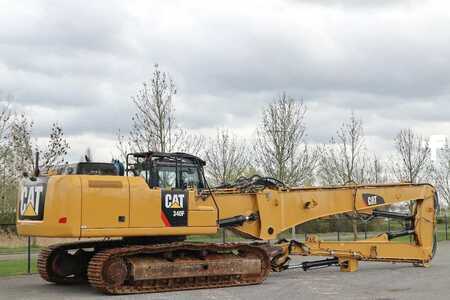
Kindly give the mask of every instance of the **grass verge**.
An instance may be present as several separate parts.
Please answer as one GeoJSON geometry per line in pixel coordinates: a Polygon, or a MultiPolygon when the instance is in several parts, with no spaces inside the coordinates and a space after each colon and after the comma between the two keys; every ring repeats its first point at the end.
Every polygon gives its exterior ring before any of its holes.
{"type": "MultiPolygon", "coordinates": [[[[18,246],[16,247],[0,247],[0,255],[7,254],[18,254],[27,253],[27,246],[18,246]]],[[[42,248],[39,246],[31,246],[31,253],[37,253],[42,248]]]]}
{"type": "MultiPolygon", "coordinates": [[[[19,260],[12,260],[0,261],[0,277],[26,274],[27,272],[27,261],[26,259],[23,259],[19,260]]],[[[31,261],[31,270],[32,274],[37,272],[36,260],[34,257],[31,261]]]]}

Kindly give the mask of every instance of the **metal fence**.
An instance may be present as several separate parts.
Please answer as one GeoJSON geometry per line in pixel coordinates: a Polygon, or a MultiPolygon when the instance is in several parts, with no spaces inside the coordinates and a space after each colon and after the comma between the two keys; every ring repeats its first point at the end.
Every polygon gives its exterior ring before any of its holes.
{"type": "MultiPolygon", "coordinates": [[[[350,240],[354,238],[354,232],[352,226],[352,221],[347,218],[330,218],[325,220],[316,220],[301,225],[291,230],[291,236],[298,238],[303,237],[306,239],[307,234],[313,234],[324,240],[350,240]]],[[[366,239],[385,232],[390,232],[400,230],[405,226],[403,222],[396,220],[388,219],[369,220],[369,222],[357,221],[357,240],[366,239]]],[[[447,214],[442,214],[437,217],[437,228],[436,232],[438,241],[449,240],[449,219],[447,214]]]]}

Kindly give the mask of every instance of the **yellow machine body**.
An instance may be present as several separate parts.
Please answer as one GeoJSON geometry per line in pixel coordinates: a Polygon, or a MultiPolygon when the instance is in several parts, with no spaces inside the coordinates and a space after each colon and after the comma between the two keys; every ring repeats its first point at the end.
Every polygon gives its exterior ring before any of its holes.
{"type": "Polygon", "coordinates": [[[87,282],[104,293],[113,294],[141,293],[260,284],[270,272],[299,268],[306,269],[336,265],[344,272],[357,271],[359,261],[405,262],[420,266],[428,266],[436,249],[435,230],[436,226],[435,215],[438,204],[435,188],[428,184],[350,185],[343,186],[290,188],[274,178],[255,176],[213,189],[208,187],[203,171],[204,161],[197,157],[183,153],[144,152],[127,154],[126,168],[113,164],[88,162],[61,166],[49,175],[23,178],[17,208],[17,229],[20,235],[47,237],[72,238],[97,238],[49,246],[40,252],[37,263],[42,279],[59,284],[87,282]],[[305,241],[287,240],[275,241],[283,231],[312,220],[328,217],[342,213],[354,219],[369,220],[373,218],[396,218],[403,221],[405,227],[400,231],[383,233],[368,239],[356,241],[322,241],[310,233],[305,241]],[[179,242],[188,236],[216,234],[219,228],[226,228],[257,243],[225,243],[179,242]],[[331,257],[322,260],[290,264],[290,255],[331,257]],[[409,202],[409,213],[391,212],[387,207],[403,202],[409,202]],[[411,242],[397,242],[395,238],[409,235],[411,242]]]}
{"type": "MultiPolygon", "coordinates": [[[[19,234],[24,235],[50,237],[72,237],[76,238],[93,237],[116,237],[207,234],[214,234],[217,230],[217,213],[214,207],[198,200],[193,189],[188,192],[188,226],[168,226],[162,217],[161,188],[150,188],[142,177],[79,175],[59,175],[48,177],[43,216],[42,220],[29,220],[20,218],[21,206],[19,202],[17,229],[19,234]]],[[[34,210],[39,209],[38,205],[31,204],[34,210]]],[[[20,202],[24,197],[19,197],[20,202]]]]}
{"type": "MultiPolygon", "coordinates": [[[[309,249],[290,249],[291,254],[351,257],[360,260],[408,260],[425,263],[431,260],[432,253],[435,223],[435,189],[429,184],[409,184],[321,187],[282,189],[264,189],[257,192],[248,193],[233,189],[220,189],[213,192],[200,193],[195,189],[180,191],[166,190],[159,188],[150,188],[142,177],[78,175],[60,175],[48,177],[45,194],[36,204],[37,191],[24,190],[19,200],[17,228],[20,235],[82,238],[95,237],[127,237],[189,235],[206,235],[216,233],[219,227],[218,220],[241,216],[257,215],[256,220],[245,222],[240,225],[231,227],[233,231],[248,237],[263,240],[275,240],[278,234],[294,226],[316,219],[342,213],[368,213],[377,208],[405,201],[415,201],[414,234],[416,244],[404,244],[390,241],[386,234],[367,240],[352,242],[322,242],[312,237],[305,242],[309,249]],[[164,205],[167,204],[164,193],[185,193],[185,210],[187,222],[183,225],[171,224],[164,215],[164,205]],[[32,192],[34,196],[32,200],[25,204],[19,202],[32,192]],[[42,220],[33,220],[33,214],[37,215],[41,214],[42,220]]],[[[165,212],[172,213],[169,207],[165,212]]]]}

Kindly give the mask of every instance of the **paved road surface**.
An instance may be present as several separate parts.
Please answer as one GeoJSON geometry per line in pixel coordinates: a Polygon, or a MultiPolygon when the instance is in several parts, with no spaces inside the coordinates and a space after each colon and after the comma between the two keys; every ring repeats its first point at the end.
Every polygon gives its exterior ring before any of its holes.
{"type": "MultiPolygon", "coordinates": [[[[430,268],[417,268],[407,264],[369,263],[361,263],[359,271],[354,273],[341,273],[334,267],[306,272],[295,270],[272,274],[262,285],[241,287],[154,294],[123,296],[117,296],[109,299],[119,300],[126,299],[239,299],[247,300],[254,299],[262,300],[303,299],[423,299],[431,300],[440,299],[450,299],[450,242],[442,242],[439,246],[438,252],[430,268]]],[[[36,275],[4,278],[0,279],[0,299],[104,299],[108,297],[98,293],[87,285],[71,286],[60,286],[46,283],[36,275]]]]}

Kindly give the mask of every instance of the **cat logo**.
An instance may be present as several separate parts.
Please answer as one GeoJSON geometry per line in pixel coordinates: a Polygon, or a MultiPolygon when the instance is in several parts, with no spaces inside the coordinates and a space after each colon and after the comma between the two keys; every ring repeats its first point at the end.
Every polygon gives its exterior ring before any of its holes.
{"type": "Polygon", "coordinates": [[[43,185],[36,185],[26,186],[26,185],[22,187],[21,195],[19,201],[20,201],[19,206],[19,211],[20,219],[42,220],[43,214],[42,210],[44,205],[45,195],[44,196],[45,190],[43,185]]]}
{"type": "Polygon", "coordinates": [[[188,222],[188,192],[181,190],[161,190],[161,219],[165,227],[180,226],[187,226],[188,222]]]}
{"type": "Polygon", "coordinates": [[[383,204],[385,203],[384,198],[380,196],[375,194],[363,193],[363,199],[368,206],[378,205],[383,204]]]}
{"type": "Polygon", "coordinates": [[[166,194],[165,197],[165,206],[166,208],[177,209],[182,209],[184,205],[184,194],[166,194]]]}

